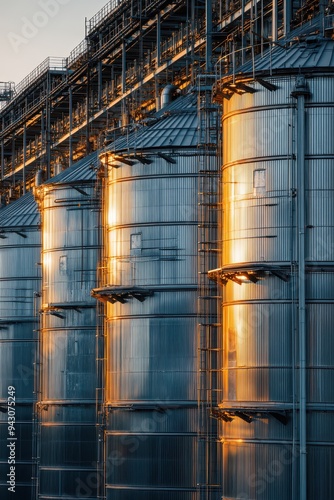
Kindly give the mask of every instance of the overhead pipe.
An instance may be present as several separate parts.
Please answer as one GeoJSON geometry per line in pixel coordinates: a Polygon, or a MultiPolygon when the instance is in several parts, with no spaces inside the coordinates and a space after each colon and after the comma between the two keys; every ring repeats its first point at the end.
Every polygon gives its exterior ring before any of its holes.
{"type": "Polygon", "coordinates": [[[172,102],[172,96],[175,91],[177,88],[176,86],[172,84],[169,84],[165,86],[161,94],[161,108],[165,107],[166,106],[172,102]]]}

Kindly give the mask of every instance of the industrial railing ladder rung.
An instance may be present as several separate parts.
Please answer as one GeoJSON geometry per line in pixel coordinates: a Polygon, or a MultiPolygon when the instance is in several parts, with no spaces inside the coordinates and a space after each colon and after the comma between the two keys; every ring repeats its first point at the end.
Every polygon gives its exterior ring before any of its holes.
{"type": "MultiPolygon", "coordinates": [[[[96,400],[96,411],[97,463],[96,467],[97,477],[97,500],[105,500],[106,496],[105,485],[105,452],[104,448],[105,438],[105,430],[106,424],[104,398],[105,384],[105,331],[104,327],[105,315],[105,304],[97,300],[96,313],[96,369],[97,377],[96,400]]],[[[105,191],[106,173],[100,171],[96,181],[95,190],[96,198],[100,200],[99,211],[99,264],[97,268],[97,280],[98,286],[102,286],[107,278],[107,271],[104,253],[103,236],[102,234],[106,223],[104,219],[105,215],[103,208],[105,205],[105,191]]]]}
{"type": "Polygon", "coordinates": [[[218,307],[219,297],[216,284],[208,279],[208,271],[217,267],[218,243],[218,219],[219,151],[219,119],[218,110],[212,103],[211,97],[214,80],[214,75],[201,75],[197,77],[198,85],[198,196],[198,328],[198,396],[199,414],[198,437],[198,500],[212,500],[216,498],[219,480],[217,474],[217,444],[218,438],[217,421],[211,417],[212,411],[217,405],[219,387],[221,350],[220,345],[220,325],[218,315],[218,307]]]}
{"type": "MultiPolygon", "coordinates": [[[[36,342],[36,346],[34,350],[34,363],[33,367],[34,387],[34,395],[32,431],[32,457],[33,465],[31,482],[32,480],[32,499],[38,498],[40,473],[39,469],[40,451],[41,440],[40,411],[40,407],[39,403],[41,394],[40,379],[40,369],[42,357],[40,351],[41,341],[40,337],[41,333],[41,319],[40,315],[41,303],[41,290],[39,289],[34,291],[34,303],[33,307],[34,315],[34,339],[36,342]]],[[[38,277],[41,279],[41,267],[37,266],[38,277]]]]}

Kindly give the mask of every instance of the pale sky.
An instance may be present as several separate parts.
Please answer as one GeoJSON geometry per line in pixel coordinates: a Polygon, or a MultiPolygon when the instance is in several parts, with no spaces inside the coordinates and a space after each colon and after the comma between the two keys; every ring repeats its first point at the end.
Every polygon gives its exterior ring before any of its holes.
{"type": "Polygon", "coordinates": [[[108,0],[0,0],[0,82],[12,81],[18,83],[48,57],[65,57],[85,38],[85,16],[89,19],[108,3],[108,0]]]}

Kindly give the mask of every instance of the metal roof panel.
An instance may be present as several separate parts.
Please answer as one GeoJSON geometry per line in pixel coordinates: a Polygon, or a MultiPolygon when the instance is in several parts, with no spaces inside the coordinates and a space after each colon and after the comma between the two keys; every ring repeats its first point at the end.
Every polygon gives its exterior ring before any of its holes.
{"type": "Polygon", "coordinates": [[[194,92],[185,96],[180,97],[164,108],[156,113],[151,125],[142,124],[138,124],[134,130],[125,136],[120,137],[107,147],[105,151],[115,151],[119,152],[129,150],[133,151],[145,149],[179,147],[196,147],[198,143],[197,95],[194,92]]]}
{"type": "Polygon", "coordinates": [[[0,232],[2,228],[19,227],[29,227],[38,226],[40,222],[40,216],[37,204],[32,193],[28,192],[17,200],[11,203],[0,210],[0,232]]]}
{"type": "MultiPolygon", "coordinates": [[[[315,37],[310,38],[291,40],[286,44],[269,49],[261,56],[256,57],[254,63],[254,70],[255,76],[265,73],[272,74],[276,72],[292,71],[314,70],[334,71],[334,40],[315,37]]],[[[253,74],[253,61],[249,61],[238,68],[235,76],[249,74],[253,74]]]]}
{"type": "Polygon", "coordinates": [[[98,157],[98,153],[96,151],[83,158],[56,176],[49,179],[44,184],[64,184],[81,181],[94,181],[96,178],[96,171],[99,161],[98,157]]]}

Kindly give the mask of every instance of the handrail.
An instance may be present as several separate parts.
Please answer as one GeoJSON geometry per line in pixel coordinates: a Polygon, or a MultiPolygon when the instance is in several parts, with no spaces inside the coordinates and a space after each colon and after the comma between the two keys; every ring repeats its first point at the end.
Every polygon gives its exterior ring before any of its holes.
{"type": "Polygon", "coordinates": [[[105,20],[105,18],[119,6],[123,3],[124,0],[111,0],[103,7],[91,18],[89,20],[87,23],[88,28],[87,35],[89,35],[101,22],[105,20]]]}
{"type": "Polygon", "coordinates": [[[66,71],[66,59],[58,57],[48,57],[30,73],[21,81],[16,85],[14,91],[12,99],[5,104],[1,109],[2,111],[6,106],[10,104],[11,100],[19,95],[33,83],[38,80],[41,76],[49,71],[66,71]]]}
{"type": "Polygon", "coordinates": [[[87,55],[89,50],[89,44],[87,39],[83,39],[71,52],[66,60],[66,65],[69,70],[78,60],[82,59],[82,56],[87,55]]]}
{"type": "Polygon", "coordinates": [[[43,74],[50,70],[66,70],[66,59],[58,57],[48,57],[30,73],[15,87],[15,95],[17,95],[24,91],[28,86],[39,78],[43,74]]]}

